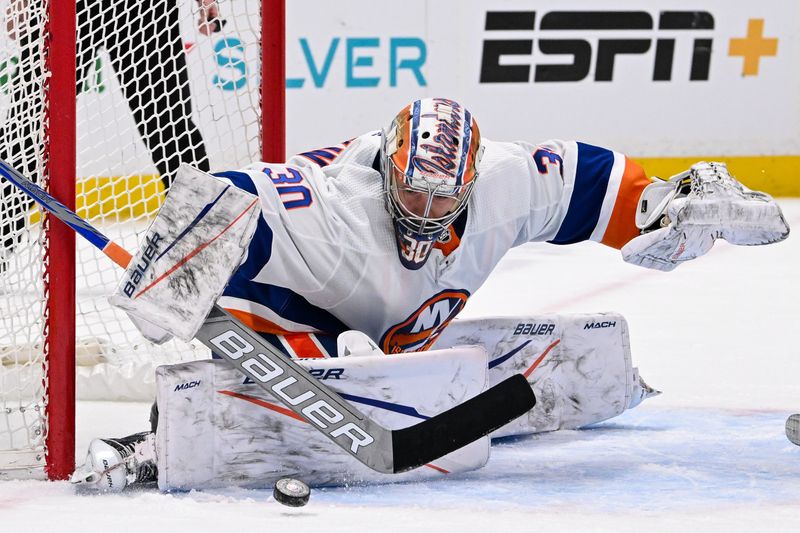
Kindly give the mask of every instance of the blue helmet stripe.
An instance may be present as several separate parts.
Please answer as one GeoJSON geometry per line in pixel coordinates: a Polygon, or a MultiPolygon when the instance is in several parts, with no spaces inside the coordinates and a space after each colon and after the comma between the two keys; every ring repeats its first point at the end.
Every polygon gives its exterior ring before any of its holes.
{"type": "Polygon", "coordinates": [[[456,176],[456,186],[461,186],[463,182],[464,166],[465,168],[466,159],[470,149],[471,137],[472,132],[471,129],[471,114],[465,108],[464,113],[464,133],[461,140],[462,146],[462,151],[458,170],[456,176]]]}
{"type": "Polygon", "coordinates": [[[417,134],[420,122],[421,106],[421,101],[417,100],[412,104],[412,122],[410,136],[411,145],[406,169],[404,169],[404,173],[409,176],[413,167],[412,162],[415,156],[417,149],[417,134]]]}

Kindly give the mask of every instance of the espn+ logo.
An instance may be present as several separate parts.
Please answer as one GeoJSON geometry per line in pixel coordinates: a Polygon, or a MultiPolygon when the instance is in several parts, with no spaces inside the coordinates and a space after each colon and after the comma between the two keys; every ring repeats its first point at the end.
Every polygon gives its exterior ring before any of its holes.
{"type": "Polygon", "coordinates": [[[707,11],[661,11],[656,18],[646,11],[555,11],[543,13],[536,29],[536,11],[490,11],[486,13],[485,29],[492,37],[484,39],[480,72],[480,83],[576,82],[586,79],[594,68],[594,81],[613,81],[615,64],[620,56],[645,54],[654,49],[652,81],[671,81],[676,55],[682,62],[687,55],[690,62],[688,77],[690,81],[707,81],[709,76],[712,42],[710,31],[714,29],[714,17],[707,11]],[[689,41],[691,48],[684,53],[684,39],[689,41]],[[494,38],[502,32],[514,38],[494,38]],[[558,56],[558,64],[546,56],[558,56]],[[535,32],[529,38],[520,32],[535,32]],[[678,54],[676,54],[676,41],[680,41],[678,54]],[[533,50],[535,40],[538,53],[533,50]],[[564,63],[564,56],[572,58],[564,63]]]}

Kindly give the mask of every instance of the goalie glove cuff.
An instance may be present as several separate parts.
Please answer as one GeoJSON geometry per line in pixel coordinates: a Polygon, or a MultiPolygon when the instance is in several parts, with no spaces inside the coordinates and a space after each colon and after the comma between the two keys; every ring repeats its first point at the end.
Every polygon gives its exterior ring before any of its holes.
{"type": "Polygon", "coordinates": [[[685,171],[666,180],[656,177],[653,182],[644,189],[638,203],[635,221],[636,226],[644,233],[663,227],[669,224],[667,216],[667,209],[674,199],[687,196],[691,189],[691,171],[685,171]]]}

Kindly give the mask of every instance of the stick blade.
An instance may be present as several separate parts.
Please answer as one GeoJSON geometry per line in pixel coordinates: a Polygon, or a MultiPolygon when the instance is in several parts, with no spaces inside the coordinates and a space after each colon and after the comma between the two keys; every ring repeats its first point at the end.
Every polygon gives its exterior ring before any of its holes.
{"type": "Polygon", "coordinates": [[[516,374],[473,398],[434,417],[410,427],[392,431],[394,473],[399,473],[419,467],[460,448],[488,434],[529,411],[535,404],[535,397],[531,387],[524,375],[516,374]]]}

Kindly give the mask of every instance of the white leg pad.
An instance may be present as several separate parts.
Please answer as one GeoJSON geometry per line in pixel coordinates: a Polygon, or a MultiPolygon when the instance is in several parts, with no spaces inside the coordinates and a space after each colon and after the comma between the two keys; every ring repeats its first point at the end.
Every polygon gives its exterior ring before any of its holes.
{"type": "Polygon", "coordinates": [[[516,373],[526,374],[538,400],[531,411],[495,432],[492,437],[525,434],[562,429],[574,429],[609,419],[636,405],[646,398],[658,394],[640,379],[637,369],[632,366],[627,322],[621,315],[614,313],[585,314],[454,320],[437,340],[436,348],[469,344],[483,345],[489,353],[489,375],[491,386],[516,373]]]}
{"type": "MultiPolygon", "coordinates": [[[[299,420],[279,402],[255,385],[243,383],[245,377],[222,361],[202,361],[161,367],[157,371],[159,418],[157,436],[159,487],[163,490],[185,490],[232,486],[268,488],[280,477],[297,477],[312,485],[329,485],[420,480],[481,468],[489,457],[489,438],[484,437],[428,465],[406,473],[394,475],[380,474],[367,468],[330,441],[307,422],[299,420]]],[[[488,383],[486,352],[480,346],[398,356],[367,356],[300,361],[317,377],[341,393],[361,411],[389,429],[407,427],[463,402],[483,391],[488,383]]]]}

